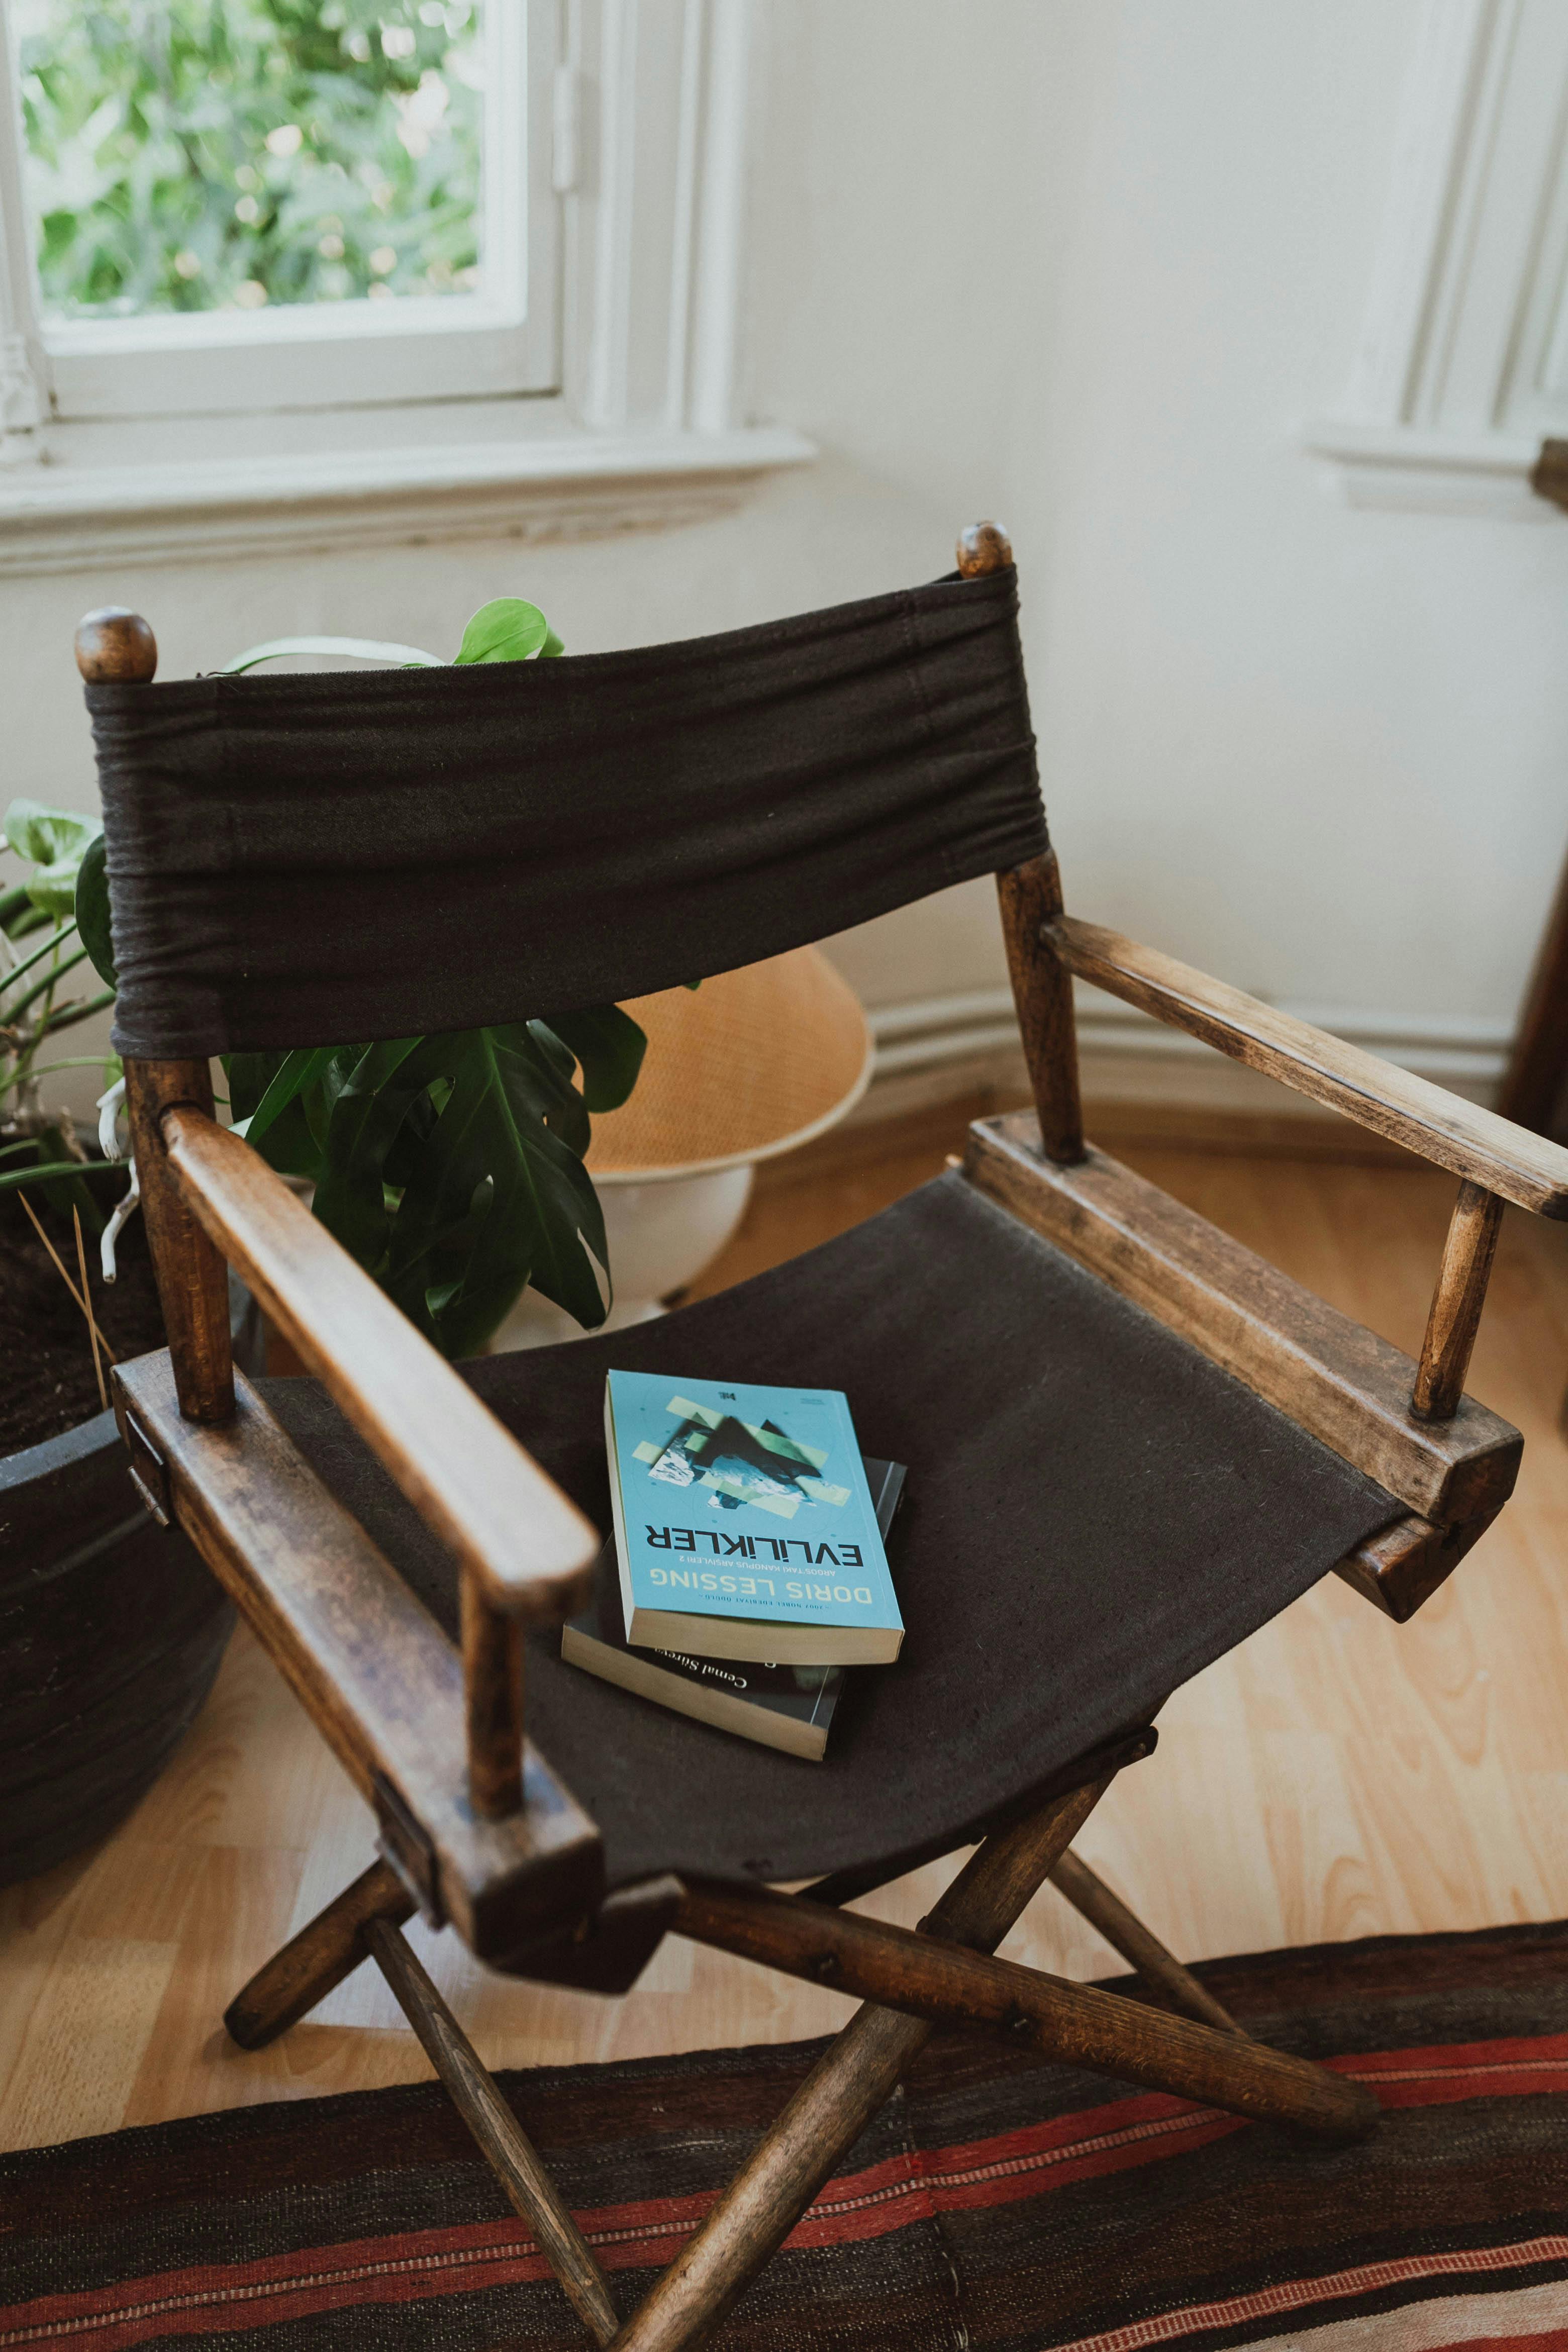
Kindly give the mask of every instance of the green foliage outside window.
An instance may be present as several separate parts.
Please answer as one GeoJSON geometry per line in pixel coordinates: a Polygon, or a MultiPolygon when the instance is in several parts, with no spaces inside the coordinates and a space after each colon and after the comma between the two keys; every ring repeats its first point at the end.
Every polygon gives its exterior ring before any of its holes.
{"type": "Polygon", "coordinates": [[[46,315],[59,318],[202,311],[477,289],[480,185],[479,0],[12,0],[19,33],[27,180],[46,315]]]}

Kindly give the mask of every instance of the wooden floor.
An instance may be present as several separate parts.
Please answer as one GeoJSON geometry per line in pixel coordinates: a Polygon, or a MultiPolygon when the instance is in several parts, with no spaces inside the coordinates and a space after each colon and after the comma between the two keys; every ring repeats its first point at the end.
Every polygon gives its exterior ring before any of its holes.
{"type": "MultiPolygon", "coordinates": [[[[1458,1929],[1568,1914],[1568,1452],[1554,1423],[1568,1369],[1568,1235],[1510,1211],[1469,1385],[1527,1435],[1521,1491],[1502,1520],[1412,1624],[1397,1630],[1333,1577],[1176,1696],[1163,1719],[1159,1754],[1116,1783],[1079,1848],[1185,1958],[1394,1931],[1458,1929]]],[[[223,2106],[418,2079],[429,2070],[374,1971],[363,1969],[276,2049],[250,2057],[228,2045],[217,2021],[245,1976],[371,1857],[369,1817],[266,1661],[238,1636],[207,1708],[170,1769],[121,1832],[92,1854],[0,1896],[0,2147],[21,2147],[223,2106]]],[[[1416,1347],[1453,1189],[1450,1180],[1401,1168],[1119,1146],[1142,1171],[1406,1349],[1416,1347]]],[[[414,1932],[431,1968],[492,2064],[593,2060],[819,2032],[848,2013],[845,2000],[676,1940],[667,1942],[637,1990],[616,2003],[484,1978],[455,1942],[414,1932]]],[[[857,1221],[937,1170],[962,1131],[939,1132],[930,1118],[869,1160],[862,1141],[802,1183],[772,1183],[708,1287],[760,1269],[857,1221]]],[[[1108,1949],[1047,1889],[1003,1950],[1071,1975],[1110,1972],[1108,1949]]],[[[865,1907],[912,1925],[951,1867],[942,1864],[885,1891],[865,1907]]]]}

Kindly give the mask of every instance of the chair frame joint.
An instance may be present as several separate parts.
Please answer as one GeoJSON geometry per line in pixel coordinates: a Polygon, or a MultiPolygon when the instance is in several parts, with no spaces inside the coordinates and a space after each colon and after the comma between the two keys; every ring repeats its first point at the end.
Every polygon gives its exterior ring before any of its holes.
{"type": "Polygon", "coordinates": [[[159,1526],[168,1530],[174,1524],[174,1508],[171,1475],[165,1456],[155,1444],[128,1399],[116,1371],[114,1409],[120,1433],[129,1454],[129,1473],[132,1484],[150,1515],[159,1526]]]}

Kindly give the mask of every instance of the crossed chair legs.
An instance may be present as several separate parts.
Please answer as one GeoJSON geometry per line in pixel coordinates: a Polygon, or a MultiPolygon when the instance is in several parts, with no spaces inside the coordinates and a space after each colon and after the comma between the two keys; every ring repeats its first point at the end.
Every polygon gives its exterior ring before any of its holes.
{"type": "Polygon", "coordinates": [[[668,1923],[679,1933],[862,1998],[862,2006],[832,2042],[690,2240],[626,2323],[617,2317],[604,2273],[537,2154],[399,1929],[416,1907],[396,1874],[378,1861],[264,1967],[231,2004],[225,2024],[242,2047],[259,2048],[285,2031],[367,1957],[374,1958],[482,2151],[595,2342],[621,2352],[684,2352],[708,2336],[779,2246],[939,2024],[1000,2034],[1015,2046],[1257,2119],[1288,2123],[1335,2142],[1363,2138],[1378,2120],[1377,2101],[1362,2085],[1252,2040],[1068,1848],[1110,1781],[1108,1777],[1051,1801],[983,1842],[915,1933],[881,1924],[809,1898],[683,1880],[668,1923]],[[1174,2015],[992,1957],[1047,1877],[1151,1984],[1188,2014],[1174,2015]]]}

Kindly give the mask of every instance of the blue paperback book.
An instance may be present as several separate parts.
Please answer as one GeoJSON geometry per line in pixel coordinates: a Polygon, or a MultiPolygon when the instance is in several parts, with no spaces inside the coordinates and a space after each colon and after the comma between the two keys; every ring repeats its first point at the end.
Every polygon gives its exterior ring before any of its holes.
{"type": "Polygon", "coordinates": [[[902,1624],[847,1400],[839,1391],[757,1387],[612,1370],[606,1381],[605,1429],[626,1641],[633,1644],[784,1665],[890,1663],[900,1653],[902,1624]]]}

